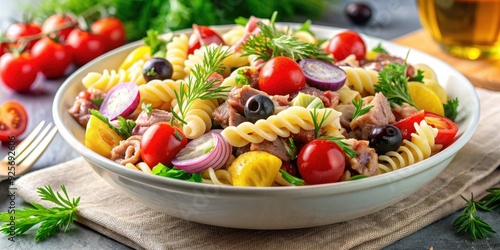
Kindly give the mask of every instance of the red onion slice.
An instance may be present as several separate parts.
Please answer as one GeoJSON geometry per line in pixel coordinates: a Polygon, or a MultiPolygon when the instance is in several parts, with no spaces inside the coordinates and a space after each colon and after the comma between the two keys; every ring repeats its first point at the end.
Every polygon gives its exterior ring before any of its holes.
{"type": "Polygon", "coordinates": [[[110,90],[104,99],[99,110],[99,112],[110,120],[115,120],[119,116],[126,117],[133,113],[139,104],[140,98],[140,93],[137,85],[133,83],[119,83],[110,90]]]}
{"type": "Polygon", "coordinates": [[[319,89],[324,91],[328,90],[335,91],[341,88],[345,82],[347,77],[346,72],[340,68],[330,63],[329,63],[315,59],[304,59],[299,62],[299,64],[303,71],[306,78],[306,82],[311,86],[319,89]]]}

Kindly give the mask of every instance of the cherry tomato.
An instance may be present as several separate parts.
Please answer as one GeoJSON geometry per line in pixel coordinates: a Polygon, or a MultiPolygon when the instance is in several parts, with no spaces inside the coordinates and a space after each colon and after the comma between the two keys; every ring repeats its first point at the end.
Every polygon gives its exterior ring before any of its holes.
{"type": "MultiPolygon", "coordinates": [[[[29,38],[35,35],[39,35],[42,31],[42,29],[38,24],[34,23],[15,23],[11,25],[7,29],[6,33],[6,37],[11,40],[17,40],[20,38],[29,38]]],[[[30,42],[26,45],[26,49],[31,49],[31,48],[37,40],[35,40],[30,42]]]]}
{"type": "Polygon", "coordinates": [[[78,29],[73,29],[70,33],[67,39],[67,43],[73,50],[73,61],[77,66],[81,66],[92,60],[105,52],[105,46],[103,41],[100,36],[95,34],[78,29]]]}
{"type": "Polygon", "coordinates": [[[66,70],[70,65],[73,59],[72,56],[72,49],[68,45],[64,45],[59,43],[48,37],[44,37],[38,41],[33,47],[31,51],[34,58],[36,58],[40,66],[40,70],[45,77],[49,79],[53,78],[57,78],[63,76],[66,70]]]}
{"type": "Polygon", "coordinates": [[[397,127],[401,131],[403,138],[407,140],[411,140],[411,133],[415,133],[416,131],[414,126],[414,122],[419,124],[425,117],[425,110],[421,110],[405,118],[398,121],[391,125],[393,125],[397,127]]]}
{"type": "Polygon", "coordinates": [[[29,90],[31,86],[34,82],[36,78],[39,71],[39,66],[37,61],[30,53],[26,52],[19,54],[14,54],[9,52],[4,54],[0,59],[0,77],[5,85],[15,91],[21,92],[29,90]]]}
{"type": "Polygon", "coordinates": [[[28,119],[27,113],[24,107],[19,103],[15,101],[7,101],[0,106],[0,141],[7,141],[11,140],[20,135],[26,130],[28,119]]]}
{"type": "Polygon", "coordinates": [[[291,58],[284,56],[277,56],[265,63],[259,74],[258,85],[259,89],[270,95],[283,95],[295,93],[305,86],[305,76],[299,65],[291,58]]]}
{"type": "Polygon", "coordinates": [[[68,15],[54,14],[53,14],[45,20],[42,26],[42,29],[43,33],[48,34],[57,30],[58,30],[56,33],[59,38],[63,41],[65,41],[69,34],[73,29],[76,25],[76,22],[74,18],[68,15]],[[62,28],[65,27],[67,28],[62,28]]]}
{"type": "Polygon", "coordinates": [[[102,18],[94,22],[91,26],[91,30],[93,33],[101,36],[104,42],[105,46],[105,51],[109,51],[113,49],[117,48],[125,44],[126,38],[126,32],[122,22],[118,19],[113,17],[108,17],[106,18],[102,18]]]}
{"type": "Polygon", "coordinates": [[[365,43],[359,34],[353,31],[349,30],[350,31],[345,31],[337,34],[332,37],[328,42],[328,44],[325,50],[327,53],[331,53],[335,59],[339,61],[345,59],[348,55],[354,54],[357,60],[361,60],[365,58],[366,52],[366,45],[365,43]]]}
{"type": "Polygon", "coordinates": [[[155,167],[159,162],[166,166],[171,167],[171,161],[179,151],[187,145],[187,139],[180,129],[171,125],[167,122],[161,122],[153,125],[147,129],[143,135],[141,142],[141,157],[151,168],[155,167]]]}
{"type": "Polygon", "coordinates": [[[1,57],[4,53],[8,52],[8,47],[9,47],[8,43],[0,43],[0,55],[1,57]]]}
{"type": "Polygon", "coordinates": [[[203,45],[208,45],[214,43],[218,45],[220,44],[224,44],[224,41],[220,35],[216,32],[207,26],[199,26],[195,24],[193,24],[192,28],[192,32],[190,35],[189,39],[188,54],[193,54],[194,51],[199,48],[203,45]]]}
{"type": "Polygon", "coordinates": [[[345,170],[345,158],[343,150],[334,142],[324,139],[315,139],[304,145],[299,154],[297,163],[299,171],[303,180],[308,184],[320,184],[338,182],[345,170]]]}
{"type": "Polygon", "coordinates": [[[438,133],[435,139],[435,144],[441,144],[445,147],[449,146],[453,141],[458,131],[458,125],[449,119],[445,117],[429,112],[425,112],[425,120],[429,125],[438,129],[438,133]]]}

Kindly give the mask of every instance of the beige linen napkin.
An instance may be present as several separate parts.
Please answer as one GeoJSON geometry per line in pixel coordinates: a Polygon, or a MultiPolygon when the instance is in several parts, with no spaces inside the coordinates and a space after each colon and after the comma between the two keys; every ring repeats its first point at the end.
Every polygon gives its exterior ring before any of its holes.
{"type": "Polygon", "coordinates": [[[371,215],[349,221],[321,227],[303,229],[272,231],[230,229],[199,224],[172,217],[149,209],[120,193],[106,183],[80,158],[49,168],[37,171],[20,178],[16,183],[19,195],[29,202],[36,201],[48,206],[47,202],[40,201],[35,188],[47,185],[58,188],[60,184],[65,184],[71,196],[82,196],[79,208],[78,221],[103,234],[134,248],[157,249],[285,249],[377,249],[388,245],[463,207],[464,203],[459,194],[469,197],[472,191],[477,196],[487,188],[500,184],[500,169],[496,169],[500,162],[500,134],[498,130],[500,107],[500,94],[478,89],[481,100],[481,118],[478,130],[473,137],[458,154],[450,165],[432,182],[411,196],[396,204],[371,215]]]}

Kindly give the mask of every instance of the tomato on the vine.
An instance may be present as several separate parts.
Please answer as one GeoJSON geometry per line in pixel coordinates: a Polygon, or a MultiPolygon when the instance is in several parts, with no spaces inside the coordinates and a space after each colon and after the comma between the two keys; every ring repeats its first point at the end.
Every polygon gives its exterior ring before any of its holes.
{"type": "MultiPolygon", "coordinates": [[[[41,34],[42,30],[42,29],[39,24],[33,23],[28,23],[30,22],[26,23],[15,23],[9,26],[6,32],[6,37],[11,40],[17,40],[21,38],[30,38],[36,35],[37,35],[41,34]]],[[[26,46],[27,49],[31,49],[32,45],[33,46],[37,39],[34,40],[29,42],[26,46]]]]}
{"type": "Polygon", "coordinates": [[[81,66],[92,60],[105,52],[105,46],[103,41],[100,36],[80,29],[75,29],[70,32],[66,42],[73,50],[73,61],[77,66],[81,66]]]}
{"type": "Polygon", "coordinates": [[[37,61],[29,52],[24,52],[20,54],[16,54],[8,52],[0,57],[0,77],[5,85],[15,91],[21,92],[29,90],[31,86],[34,82],[36,78],[39,71],[39,66],[37,61]]]}
{"type": "Polygon", "coordinates": [[[449,119],[445,117],[429,112],[425,112],[425,119],[428,124],[433,127],[438,129],[438,133],[435,139],[435,144],[441,144],[445,147],[449,146],[453,141],[458,131],[458,125],[449,119]]]}
{"type": "Polygon", "coordinates": [[[359,34],[353,31],[349,30],[335,35],[329,40],[325,51],[333,55],[335,59],[339,61],[345,59],[348,55],[354,54],[357,60],[361,60],[365,58],[366,52],[366,45],[364,41],[359,34]]]}
{"type": "Polygon", "coordinates": [[[109,51],[113,49],[117,48],[125,44],[126,40],[126,32],[123,23],[119,19],[112,17],[108,17],[106,18],[102,18],[92,23],[91,27],[91,31],[95,34],[101,36],[104,42],[105,47],[105,51],[109,51]]]}
{"type": "Polygon", "coordinates": [[[190,34],[188,46],[188,54],[193,54],[194,51],[199,48],[203,45],[208,45],[213,43],[218,45],[220,44],[224,44],[224,41],[220,35],[209,27],[207,26],[199,26],[195,24],[193,24],[192,29],[192,33],[190,34]]]}
{"type": "Polygon", "coordinates": [[[169,167],[172,167],[171,161],[181,149],[187,145],[187,138],[180,129],[167,122],[161,122],[153,125],[147,129],[143,135],[141,142],[141,156],[144,161],[151,168],[155,167],[159,162],[169,167]]]}
{"type": "Polygon", "coordinates": [[[270,95],[283,95],[295,93],[305,86],[305,76],[300,66],[291,58],[284,56],[278,56],[271,59],[265,63],[260,72],[258,82],[259,89],[270,95]]]}
{"type": "Polygon", "coordinates": [[[302,147],[298,156],[297,163],[298,169],[303,180],[308,184],[320,184],[338,182],[345,171],[345,158],[344,151],[333,141],[326,139],[316,139],[309,142],[302,147]]]}
{"type": "Polygon", "coordinates": [[[7,101],[0,106],[0,141],[7,141],[11,139],[10,137],[16,137],[22,134],[26,129],[28,122],[28,118],[27,113],[24,107],[19,102],[13,101],[7,101]]]}
{"type": "Polygon", "coordinates": [[[56,35],[63,41],[65,41],[69,34],[73,29],[76,25],[76,22],[74,18],[68,15],[54,14],[53,14],[45,20],[42,26],[42,29],[43,33],[48,34],[57,30],[56,35]]]}
{"type": "Polygon", "coordinates": [[[50,79],[53,78],[57,78],[63,76],[66,70],[70,65],[73,59],[72,56],[72,51],[70,47],[57,42],[52,39],[48,37],[45,37],[36,42],[31,51],[32,55],[36,58],[40,66],[40,70],[45,77],[50,79]]]}
{"type": "Polygon", "coordinates": [[[421,110],[408,116],[403,119],[399,120],[396,122],[391,125],[393,125],[397,127],[401,131],[403,138],[407,140],[411,140],[411,133],[415,133],[416,130],[414,126],[415,123],[420,124],[420,123],[425,117],[425,110],[421,110]]]}

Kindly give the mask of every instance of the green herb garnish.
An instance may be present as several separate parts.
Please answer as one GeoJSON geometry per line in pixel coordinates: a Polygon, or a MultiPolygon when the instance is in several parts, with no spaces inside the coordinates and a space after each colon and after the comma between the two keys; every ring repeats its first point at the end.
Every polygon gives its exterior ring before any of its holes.
{"type": "Polygon", "coordinates": [[[377,43],[379,44],[371,50],[374,52],[379,53],[383,53],[388,54],[388,52],[383,48],[381,43],[377,43]]]}
{"type": "Polygon", "coordinates": [[[352,177],[348,179],[348,181],[352,181],[362,179],[369,177],[368,176],[360,174],[361,175],[357,175],[353,176],[352,177]]]}
{"type": "Polygon", "coordinates": [[[98,107],[100,107],[101,106],[104,99],[105,98],[94,98],[90,100],[92,101],[91,102],[97,106],[98,107]]]}
{"type": "MultiPolygon", "coordinates": [[[[459,217],[453,222],[453,227],[455,227],[458,233],[470,233],[473,240],[486,238],[487,237],[492,237],[492,234],[496,232],[489,224],[485,222],[479,217],[476,214],[477,208],[486,211],[492,211],[492,209],[488,207],[488,200],[475,201],[472,192],[471,194],[471,199],[467,200],[465,197],[461,196],[464,201],[466,202],[466,206],[459,217]]],[[[493,197],[500,198],[500,193],[498,190],[494,191],[489,194],[493,194],[493,197]]],[[[488,199],[492,199],[491,195],[488,199]]]]}
{"type": "Polygon", "coordinates": [[[288,173],[285,170],[281,169],[280,168],[280,172],[283,178],[284,179],[291,184],[295,186],[303,185],[304,184],[304,180],[303,180],[288,173]]]}
{"type": "Polygon", "coordinates": [[[159,32],[151,29],[147,31],[147,37],[143,38],[144,43],[150,47],[151,49],[151,55],[154,57],[158,57],[165,58],[166,52],[166,46],[168,42],[166,40],[159,38],[159,32]]]}
{"type": "Polygon", "coordinates": [[[418,108],[412,99],[409,93],[408,84],[408,79],[406,76],[407,66],[406,64],[390,63],[383,68],[379,73],[378,82],[375,86],[375,92],[381,92],[386,97],[391,104],[395,103],[396,104],[401,105],[405,102],[418,109],[418,108]]]}
{"type": "Polygon", "coordinates": [[[261,29],[260,33],[253,35],[248,39],[246,41],[242,48],[245,52],[243,55],[250,55],[255,54],[260,59],[267,61],[272,58],[278,56],[286,56],[296,60],[307,58],[314,58],[328,62],[332,62],[333,59],[325,52],[315,45],[307,42],[300,41],[294,36],[290,36],[276,27],[275,22],[277,12],[274,12],[269,25],[265,24],[260,20],[256,25],[261,29]]]}
{"type": "Polygon", "coordinates": [[[212,151],[215,147],[216,146],[212,146],[208,147],[207,149],[205,149],[204,153],[206,154],[212,151]]]}
{"type": "Polygon", "coordinates": [[[353,99],[352,102],[355,107],[355,109],[353,115],[353,120],[360,116],[361,116],[367,113],[374,107],[373,105],[369,105],[363,108],[362,105],[363,105],[363,101],[364,100],[360,99],[357,101],[353,99]]]}
{"type": "Polygon", "coordinates": [[[350,145],[344,141],[343,142],[344,138],[339,137],[327,136],[322,136],[318,139],[326,139],[331,141],[337,144],[349,157],[354,158],[355,158],[358,153],[358,152],[350,148],[351,145],[350,145]]]}
{"type": "Polygon", "coordinates": [[[131,136],[132,135],[132,131],[136,125],[135,121],[131,120],[127,120],[124,118],[120,116],[117,117],[118,121],[118,127],[113,126],[110,122],[108,118],[103,115],[98,111],[93,109],[89,109],[89,112],[96,117],[108,125],[108,127],[115,131],[120,136],[125,139],[131,136]]]}
{"type": "Polygon", "coordinates": [[[159,164],[154,167],[153,166],[152,173],[155,175],[171,178],[189,181],[194,182],[202,182],[203,180],[202,175],[199,173],[191,173],[193,174],[188,173],[184,170],[179,169],[174,166],[174,167],[170,168],[166,166],[161,163],[157,163],[159,164]]]}
{"type": "Polygon", "coordinates": [[[147,112],[145,113],[149,116],[152,112],[153,108],[152,109],[152,104],[148,103],[142,102],[141,106],[141,110],[145,112],[147,112]]]}
{"type": "Polygon", "coordinates": [[[292,137],[289,137],[289,143],[285,143],[285,148],[289,157],[293,160],[293,159],[297,158],[297,156],[298,150],[296,145],[292,137]]]}
{"type": "Polygon", "coordinates": [[[312,31],[310,27],[311,25],[311,20],[307,19],[309,20],[307,20],[301,25],[297,31],[303,31],[307,32],[312,35],[315,36],[315,35],[312,31]]]}
{"type": "MultiPolygon", "coordinates": [[[[177,104],[179,109],[178,112],[172,112],[173,117],[185,125],[186,123],[183,119],[193,102],[198,99],[203,99],[201,100],[221,98],[225,96],[229,90],[230,86],[221,86],[217,87],[215,84],[217,80],[216,79],[210,80],[206,80],[213,74],[223,70],[222,61],[229,56],[231,52],[224,50],[220,45],[216,47],[207,47],[201,64],[196,64],[194,68],[192,69],[187,82],[181,82],[180,85],[179,91],[175,90],[175,95],[177,100],[177,104]]],[[[174,119],[171,120],[173,123],[174,119]]]]}
{"type": "Polygon", "coordinates": [[[37,224],[41,224],[36,233],[35,238],[36,241],[40,241],[57,234],[61,228],[65,233],[76,218],[77,207],[81,197],[70,199],[67,193],[65,186],[61,184],[62,195],[58,192],[55,193],[49,185],[42,188],[38,188],[38,193],[42,200],[53,202],[56,206],[49,208],[44,207],[38,203],[32,202],[31,205],[35,208],[25,208],[13,210],[16,214],[11,214],[7,212],[0,212],[0,222],[5,222],[0,228],[1,232],[7,235],[12,235],[11,226],[7,223],[11,221],[11,217],[15,217],[15,226],[14,235],[17,236],[21,235],[37,224]]]}
{"type": "Polygon", "coordinates": [[[447,100],[449,101],[445,104],[443,104],[444,111],[445,117],[453,121],[455,120],[458,114],[457,108],[458,108],[459,103],[458,98],[454,98],[456,99],[447,100]]]}
{"type": "Polygon", "coordinates": [[[420,82],[423,83],[424,76],[423,73],[425,72],[420,69],[417,70],[417,75],[412,77],[412,81],[420,82]]]}
{"type": "Polygon", "coordinates": [[[320,121],[318,121],[318,115],[317,110],[315,107],[310,113],[313,123],[315,130],[315,138],[318,138],[320,135],[320,130],[323,125],[323,124],[332,112],[332,110],[327,110],[323,116],[322,117],[320,121]]]}
{"type": "Polygon", "coordinates": [[[234,23],[242,26],[246,26],[247,22],[248,24],[249,18],[246,18],[242,16],[237,17],[234,21],[234,23]]]}

